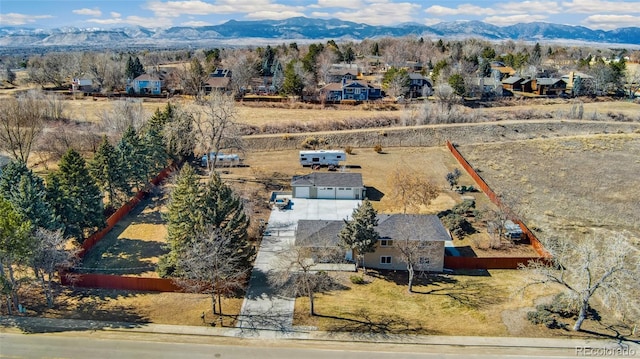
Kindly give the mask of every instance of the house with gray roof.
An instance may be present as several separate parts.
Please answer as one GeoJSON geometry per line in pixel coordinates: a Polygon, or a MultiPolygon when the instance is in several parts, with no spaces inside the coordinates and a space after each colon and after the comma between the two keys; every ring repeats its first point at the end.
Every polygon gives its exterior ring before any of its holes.
{"type": "Polygon", "coordinates": [[[305,175],[294,176],[291,182],[292,192],[292,198],[298,198],[321,199],[348,199],[355,200],[366,198],[366,189],[363,182],[361,173],[339,172],[313,172],[305,175]]]}
{"type": "MultiPolygon", "coordinates": [[[[406,270],[406,264],[403,260],[397,247],[397,241],[419,241],[420,248],[425,248],[422,252],[418,270],[440,272],[444,269],[445,242],[451,240],[451,237],[438,217],[434,215],[402,214],[378,214],[378,225],[376,229],[380,236],[379,240],[373,253],[365,253],[363,266],[370,268],[393,270],[406,270]]],[[[315,249],[317,253],[328,253],[319,249],[340,248],[340,243],[338,235],[346,222],[337,220],[301,220],[297,223],[295,245],[315,249]]],[[[354,258],[354,253],[347,252],[345,258],[350,259],[354,258]]]]}

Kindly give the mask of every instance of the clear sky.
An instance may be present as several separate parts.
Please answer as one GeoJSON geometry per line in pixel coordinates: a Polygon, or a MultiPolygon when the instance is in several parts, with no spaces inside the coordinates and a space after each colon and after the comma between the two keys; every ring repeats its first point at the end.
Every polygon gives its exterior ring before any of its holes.
{"type": "Polygon", "coordinates": [[[0,0],[0,26],[20,26],[42,28],[70,26],[79,27],[115,27],[138,25],[150,28],[176,26],[200,26],[220,24],[232,19],[243,20],[281,19],[300,16],[315,18],[332,18],[375,25],[394,25],[406,22],[413,22],[429,25],[444,21],[465,20],[479,20],[500,26],[523,22],[540,21],[585,26],[594,29],[609,29],[632,26],[640,26],[640,0],[570,0],[562,1],[534,0],[525,1],[449,0],[422,1],[418,0],[0,0]]]}

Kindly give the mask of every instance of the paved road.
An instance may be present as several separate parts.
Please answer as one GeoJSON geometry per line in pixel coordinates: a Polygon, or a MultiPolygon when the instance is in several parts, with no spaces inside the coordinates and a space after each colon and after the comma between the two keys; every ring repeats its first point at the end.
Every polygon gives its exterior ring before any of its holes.
{"type": "Polygon", "coordinates": [[[255,261],[246,295],[242,307],[237,326],[246,329],[267,329],[288,332],[292,330],[293,315],[295,299],[276,292],[268,283],[268,277],[273,270],[277,268],[279,255],[282,251],[287,249],[295,241],[295,231],[298,220],[303,219],[316,219],[337,220],[349,217],[360,201],[352,200],[311,200],[294,198],[291,202],[290,209],[283,210],[273,209],[255,261]]]}
{"type": "Polygon", "coordinates": [[[0,358],[119,358],[222,358],[226,359],[245,358],[303,358],[307,359],[326,358],[338,359],[345,358],[365,359],[414,358],[449,358],[453,359],[472,358],[570,358],[575,356],[574,349],[558,348],[462,347],[446,345],[398,345],[370,343],[365,344],[353,343],[338,343],[294,342],[276,343],[246,340],[226,342],[222,339],[201,337],[165,336],[148,334],[144,336],[121,333],[107,333],[112,335],[106,338],[100,337],[96,338],[97,334],[77,333],[51,334],[33,334],[29,335],[8,333],[1,333],[0,338],[0,358]]]}

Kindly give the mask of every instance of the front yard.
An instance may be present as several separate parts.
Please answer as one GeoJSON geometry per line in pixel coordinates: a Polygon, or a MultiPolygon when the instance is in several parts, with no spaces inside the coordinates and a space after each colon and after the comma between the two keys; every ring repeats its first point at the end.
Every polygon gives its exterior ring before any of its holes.
{"type": "MultiPolygon", "coordinates": [[[[522,292],[524,273],[517,270],[478,270],[474,271],[458,271],[453,274],[434,274],[419,279],[413,293],[408,292],[406,273],[369,271],[365,278],[366,284],[353,284],[349,278],[355,273],[331,274],[339,283],[340,289],[316,296],[315,302],[316,316],[309,316],[309,301],[307,297],[296,298],[294,325],[316,327],[320,330],[390,334],[407,334],[479,336],[574,337],[588,337],[617,334],[608,316],[612,314],[603,310],[599,312],[603,318],[600,322],[586,321],[584,328],[587,332],[576,333],[571,331],[548,329],[542,325],[533,325],[527,321],[526,314],[539,304],[549,302],[560,289],[554,288],[535,287],[522,292]]],[[[566,321],[573,324],[570,318],[566,321]]]]}

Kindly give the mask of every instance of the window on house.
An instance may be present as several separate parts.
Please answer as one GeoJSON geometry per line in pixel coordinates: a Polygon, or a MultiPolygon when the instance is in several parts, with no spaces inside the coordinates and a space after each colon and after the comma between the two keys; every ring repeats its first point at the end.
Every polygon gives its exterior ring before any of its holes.
{"type": "Polygon", "coordinates": [[[354,90],[355,95],[356,94],[360,94],[361,93],[361,89],[357,88],[355,89],[354,90]]]}
{"type": "Polygon", "coordinates": [[[382,239],[380,241],[380,245],[381,247],[385,247],[392,246],[393,242],[392,240],[382,239]]]}
{"type": "Polygon", "coordinates": [[[392,262],[392,257],[390,256],[381,256],[380,259],[380,263],[383,264],[391,264],[392,262]]]}

